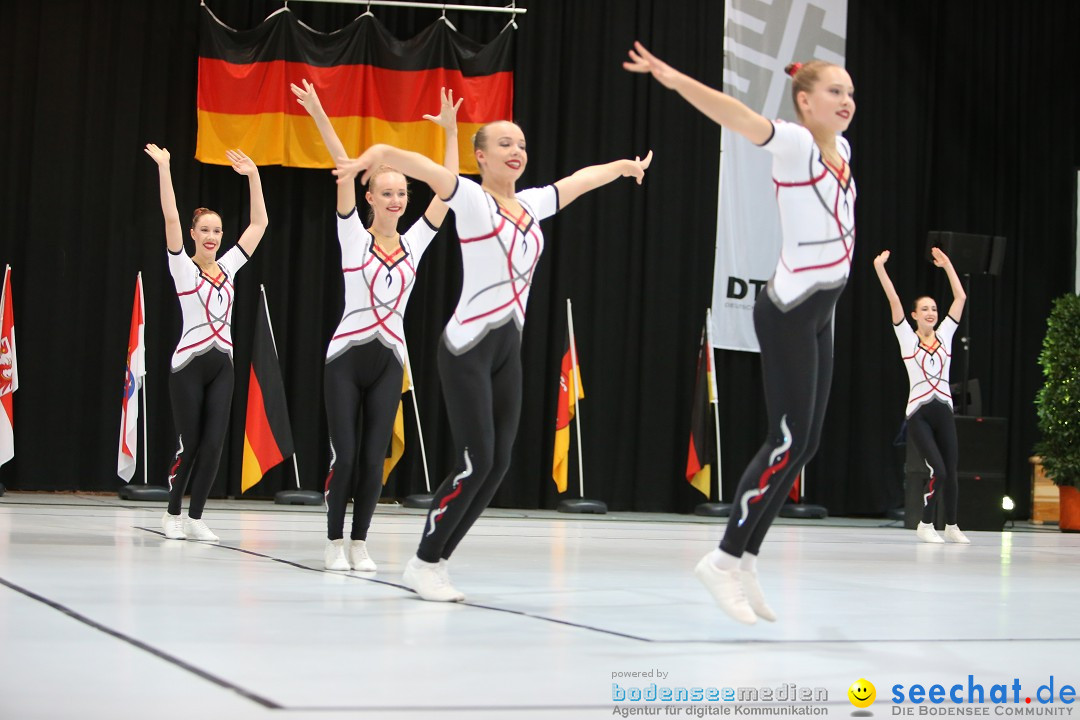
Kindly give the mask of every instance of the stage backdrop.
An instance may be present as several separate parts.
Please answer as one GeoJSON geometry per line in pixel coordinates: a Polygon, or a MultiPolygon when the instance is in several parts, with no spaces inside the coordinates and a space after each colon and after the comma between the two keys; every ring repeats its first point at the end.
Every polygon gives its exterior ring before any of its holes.
{"type": "MultiPolygon", "coordinates": [[[[903,297],[948,289],[924,256],[927,230],[954,230],[1009,237],[1003,276],[971,281],[972,377],[981,378],[987,413],[1009,416],[1009,488],[1023,517],[1030,499],[1027,459],[1036,437],[1033,398],[1041,380],[1036,360],[1051,298],[1072,289],[1074,170],[1080,163],[1077,85],[1071,78],[1080,3],[1000,0],[849,0],[845,55],[859,106],[849,136],[860,193],[854,271],[837,309],[836,373],[819,457],[809,466],[809,498],[837,514],[878,513],[901,498],[893,441],[902,419],[906,382],[884,300],[869,261],[880,250],[893,249],[894,279],[903,297]]],[[[565,334],[565,298],[572,297],[586,406],[582,406],[586,491],[618,510],[690,510],[701,496],[685,479],[696,357],[712,286],[720,132],[716,126],[667,89],[619,68],[634,38],[713,87],[722,85],[723,4],[701,0],[518,0],[530,10],[513,33],[514,111],[528,138],[530,158],[521,187],[551,182],[585,165],[656,151],[643,187],[624,179],[581,199],[544,225],[549,244],[537,270],[523,342],[524,408],[512,466],[494,502],[501,507],[554,507],[559,498],[551,479],[559,369],[565,334]]],[[[200,10],[197,0],[16,2],[6,11],[1,74],[0,265],[12,264],[21,389],[14,395],[16,458],[0,468],[0,481],[13,490],[115,490],[118,425],[134,279],[141,268],[145,285],[150,478],[162,483],[175,446],[167,390],[168,359],[179,334],[179,315],[167,264],[155,169],[141,148],[152,141],[169,147],[178,201],[186,213],[201,204],[221,210],[229,247],[247,221],[247,186],[230,168],[195,162],[200,10]]],[[[243,412],[260,282],[267,287],[303,484],[320,490],[328,461],[322,387],[325,348],[343,307],[340,260],[334,221],[334,177],[326,170],[267,166],[262,171],[270,220],[267,236],[238,278],[234,335],[237,376],[232,422],[214,496],[238,495],[243,452],[243,412]]],[[[450,438],[433,357],[440,333],[458,295],[460,249],[445,228],[422,260],[406,323],[432,473],[439,479],[451,466],[450,438]]],[[[717,352],[724,482],[734,482],[763,438],[764,416],[758,355],[744,352],[717,352]]],[[[289,12],[320,33],[343,29],[363,13],[363,6],[290,2],[289,12]]],[[[206,0],[230,28],[253,29],[283,5],[278,1],[206,0]]],[[[440,11],[371,8],[389,34],[407,41],[437,21],[440,11]]],[[[395,498],[424,488],[417,443],[408,436],[406,451],[385,492],[395,498]]],[[[460,32],[479,43],[491,43],[505,29],[507,17],[447,11],[460,32]]],[[[431,195],[415,182],[406,221],[415,219],[431,195]]],[[[285,463],[249,493],[293,480],[285,463]]]]}
{"type": "MultiPolygon", "coordinates": [[[[772,156],[736,133],[723,129],[713,295],[713,338],[719,349],[758,351],[759,347],[753,325],[753,308],[757,296],[773,273],[781,245],[781,231],[771,170],[772,156]]],[[[795,0],[766,4],[753,0],[726,0],[724,44],[725,60],[723,90],[769,119],[797,120],[791,100],[791,79],[783,70],[789,63],[820,59],[844,66],[844,47],[847,24],[847,0],[795,0]]]]}

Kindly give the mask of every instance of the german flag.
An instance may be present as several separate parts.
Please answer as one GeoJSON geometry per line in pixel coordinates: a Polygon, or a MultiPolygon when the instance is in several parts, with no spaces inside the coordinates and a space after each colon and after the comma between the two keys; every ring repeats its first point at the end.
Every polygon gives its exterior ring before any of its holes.
{"type": "Polygon", "coordinates": [[[241,484],[243,493],[261,481],[267,471],[295,453],[286,403],[285,393],[264,290],[260,290],[260,303],[253,345],[246,415],[241,484]]]}
{"type": "Polygon", "coordinates": [[[576,401],[585,397],[581,381],[580,366],[575,364],[576,347],[573,352],[571,346],[573,342],[568,332],[565,351],[562,359],[558,395],[555,444],[553,458],[553,477],[559,493],[565,492],[567,488],[570,440],[570,421],[574,418],[576,401]]]}
{"type": "Polygon", "coordinates": [[[396,40],[374,16],[361,16],[339,31],[324,35],[305,26],[287,9],[276,12],[253,30],[237,31],[225,26],[204,6],[202,14],[198,77],[198,131],[196,159],[205,163],[226,164],[225,149],[242,148],[257,164],[326,169],[334,165],[314,123],[289,90],[290,83],[313,82],[335,130],[352,158],[374,143],[387,143],[423,154],[441,164],[445,148],[443,129],[422,117],[438,111],[440,87],[449,88],[464,101],[458,115],[461,173],[478,173],[470,137],[485,123],[513,118],[512,30],[507,29],[485,46],[454,31],[445,22],[437,21],[409,41],[396,40]]]}
{"type": "Polygon", "coordinates": [[[708,419],[709,409],[715,398],[712,362],[712,348],[707,337],[707,333],[703,331],[701,346],[699,353],[691,416],[691,425],[687,465],[685,476],[692,486],[708,498],[711,490],[711,471],[712,461],[709,451],[708,434],[708,419]]]}

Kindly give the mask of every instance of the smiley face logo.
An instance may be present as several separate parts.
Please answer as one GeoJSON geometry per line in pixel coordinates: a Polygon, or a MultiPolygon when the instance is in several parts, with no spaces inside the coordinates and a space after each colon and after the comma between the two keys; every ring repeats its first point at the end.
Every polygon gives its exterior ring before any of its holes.
{"type": "Polygon", "coordinates": [[[876,698],[876,690],[873,684],[867,680],[860,678],[851,685],[848,690],[848,697],[853,706],[863,709],[868,707],[873,703],[876,698]]]}

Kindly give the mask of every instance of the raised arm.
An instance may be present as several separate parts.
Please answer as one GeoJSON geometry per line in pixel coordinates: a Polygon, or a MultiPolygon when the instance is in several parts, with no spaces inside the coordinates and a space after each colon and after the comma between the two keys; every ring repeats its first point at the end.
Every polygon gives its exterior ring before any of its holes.
{"type": "Polygon", "coordinates": [[[773,131],[771,122],[735,98],[709,87],[671,67],[647,51],[640,42],[634,42],[634,49],[629,51],[630,62],[623,62],[624,69],[638,73],[649,73],[667,88],[675,90],[692,105],[715,122],[745,137],[758,146],[769,140],[773,131]]]}
{"type": "MultiPolygon", "coordinates": [[[[443,167],[457,176],[459,169],[458,132],[456,116],[463,99],[459,98],[455,104],[452,89],[441,88],[440,93],[441,105],[440,114],[436,116],[424,114],[424,118],[437,124],[443,128],[445,136],[445,147],[443,167]]],[[[449,209],[436,193],[425,212],[425,216],[428,222],[434,227],[440,227],[449,209]]]]}
{"type": "MultiPolygon", "coordinates": [[[[346,156],[346,151],[327,115],[322,106],[314,86],[308,80],[302,79],[302,87],[290,83],[290,89],[297,98],[297,102],[305,109],[314,120],[321,137],[332,159],[346,156]]],[[[337,212],[341,215],[346,215],[356,207],[356,198],[355,183],[338,183],[337,188],[337,212]]]]}
{"type": "Polygon", "coordinates": [[[605,164],[586,167],[554,183],[558,193],[560,210],[585,193],[609,183],[621,177],[634,177],[639,185],[643,182],[645,171],[651,163],[652,152],[651,149],[644,159],[637,157],[632,160],[620,160],[605,164]]]}
{"type": "Polygon", "coordinates": [[[248,256],[252,255],[262,239],[268,225],[268,218],[263,197],[261,182],[258,169],[254,162],[239,150],[230,150],[225,153],[236,173],[247,176],[250,190],[250,213],[249,224],[238,240],[238,244],[248,256]]]}
{"type": "Polygon", "coordinates": [[[953,301],[950,307],[948,314],[953,320],[959,323],[966,301],[966,293],[960,280],[950,260],[944,252],[935,247],[931,249],[934,265],[944,269],[948,277],[953,295],[953,301]]]}
{"type": "Polygon", "coordinates": [[[419,153],[403,150],[386,144],[377,144],[370,147],[357,158],[352,159],[342,156],[337,159],[337,167],[333,172],[338,178],[337,183],[352,182],[358,174],[362,183],[366,183],[371,170],[383,164],[390,166],[407,176],[415,178],[429,185],[439,198],[448,199],[455,191],[458,175],[437,164],[419,153]]]}
{"type": "Polygon", "coordinates": [[[885,268],[885,264],[890,256],[890,251],[887,250],[876,256],[873,262],[877,275],[890,305],[891,316],[893,325],[896,325],[904,319],[904,311],[903,306],[891,280],[885,268]]]}
{"type": "Polygon", "coordinates": [[[166,240],[169,251],[175,254],[183,251],[183,231],[176,204],[170,169],[170,154],[167,150],[151,143],[146,145],[144,151],[158,164],[160,200],[165,223],[166,240]]]}

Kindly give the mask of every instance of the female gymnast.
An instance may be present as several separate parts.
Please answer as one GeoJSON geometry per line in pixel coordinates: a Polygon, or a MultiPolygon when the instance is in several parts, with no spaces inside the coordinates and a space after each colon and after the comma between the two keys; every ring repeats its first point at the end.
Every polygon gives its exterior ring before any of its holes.
{"type": "MultiPolygon", "coordinates": [[[[327,350],[324,386],[332,458],[325,484],[327,515],[327,540],[324,552],[324,567],[329,570],[373,572],[378,568],[367,552],[366,537],[382,488],[383,466],[401,393],[405,353],[403,315],[414,284],[417,265],[447,215],[447,205],[435,197],[419,220],[402,234],[396,229],[409,201],[405,176],[386,165],[374,168],[367,178],[368,229],[359,221],[354,181],[337,184],[337,222],[345,289],[345,310],[327,350]],[[346,507],[350,499],[354,502],[348,549],[343,539],[346,507]]],[[[298,103],[310,113],[332,158],[345,157],[346,153],[311,83],[303,79],[302,86],[290,85],[298,103]]],[[[439,116],[423,116],[444,128],[446,143],[444,167],[456,174],[458,167],[456,112],[462,103],[444,88],[441,92],[441,110],[439,116]]]]}
{"type": "Polygon", "coordinates": [[[950,385],[951,346],[966,300],[966,295],[959,278],[948,257],[938,248],[932,248],[933,263],[946,271],[953,295],[953,301],[945,318],[938,324],[938,308],[933,298],[924,295],[915,300],[911,314],[916,326],[916,331],[905,321],[903,306],[885,268],[890,252],[885,250],[874,259],[875,270],[890,305],[892,321],[909,378],[909,393],[905,412],[909,440],[913,442],[929,471],[928,481],[923,495],[924,503],[922,517],[916,531],[918,540],[929,543],[955,542],[965,544],[970,542],[957,526],[958,502],[958,484],[957,475],[958,447],[950,385]],[[946,520],[944,539],[935,530],[933,523],[938,487],[942,491],[946,520]]]}
{"type": "Polygon", "coordinates": [[[217,257],[223,237],[221,215],[202,206],[194,212],[189,233],[196,247],[193,257],[185,254],[182,233],[170,172],[170,155],[167,149],[149,143],[144,150],[158,164],[160,197],[165,226],[169,264],[182,312],[182,332],[172,358],[169,387],[178,445],[168,479],[170,500],[162,521],[165,538],[215,542],[219,540],[202,519],[203,509],[218,470],[232,400],[233,378],[231,326],[234,297],[234,277],[258,246],[268,225],[259,172],[254,162],[239,150],[226,151],[227,157],[236,173],[247,176],[250,193],[250,221],[234,247],[217,257]],[[187,516],[181,516],[182,499],[189,484],[192,492],[187,516]]]}
{"type": "Polygon", "coordinates": [[[833,374],[833,312],[850,270],[855,234],[854,211],[856,192],[850,166],[850,147],[840,133],[848,128],[855,110],[853,83],[844,68],[822,61],[793,64],[786,69],[792,77],[792,96],[799,123],[769,120],[732,97],[692,79],[653,56],[638,42],[623,67],[631,72],[648,73],[714,121],[770,152],[782,232],[782,245],[775,272],[754,307],[754,326],[760,346],[769,435],[740,478],[727,528],[718,548],[702,557],[694,571],[724,611],[740,622],[752,625],[759,618],[774,622],[776,615],[765,600],[757,575],[757,557],[764,537],[781,508],[798,472],[816,454],[833,374]]]}
{"type": "Polygon", "coordinates": [[[450,582],[446,561],[493,497],[509,466],[521,408],[520,343],[530,285],[545,241],[538,222],[558,212],[585,193],[623,177],[634,177],[640,185],[651,160],[651,151],[644,159],[624,160],[584,168],[550,185],[518,191],[516,187],[528,160],[523,129],[508,120],[485,124],[472,139],[482,183],[457,176],[420,155],[385,145],[374,145],[358,158],[338,162],[339,182],[349,182],[358,172],[365,178],[384,162],[428,184],[454,210],[463,263],[463,286],[457,307],[446,327],[438,351],[439,372],[454,441],[456,465],[435,493],[416,555],[405,566],[403,582],[423,599],[433,601],[460,601],[465,598],[450,582]]]}

